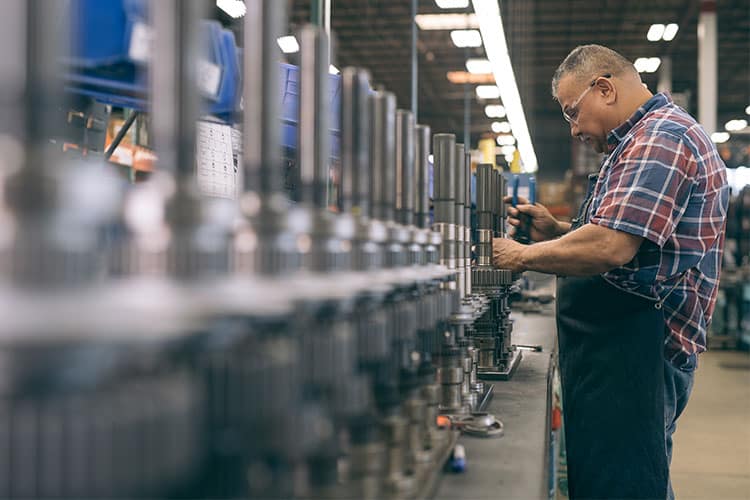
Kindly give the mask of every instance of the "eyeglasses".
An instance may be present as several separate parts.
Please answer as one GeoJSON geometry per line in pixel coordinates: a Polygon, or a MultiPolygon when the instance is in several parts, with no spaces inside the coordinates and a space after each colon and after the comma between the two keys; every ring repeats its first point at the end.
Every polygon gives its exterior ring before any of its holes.
{"type": "Polygon", "coordinates": [[[578,107],[582,100],[595,85],[599,78],[610,78],[613,76],[610,74],[605,74],[598,77],[591,81],[589,85],[579,96],[567,109],[562,112],[564,118],[568,123],[572,123],[577,124],[578,107]]]}

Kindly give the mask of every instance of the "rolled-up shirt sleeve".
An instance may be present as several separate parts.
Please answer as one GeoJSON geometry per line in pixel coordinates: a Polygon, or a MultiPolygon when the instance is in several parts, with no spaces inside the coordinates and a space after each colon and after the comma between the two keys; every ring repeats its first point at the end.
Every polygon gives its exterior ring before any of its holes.
{"type": "Polygon", "coordinates": [[[606,192],[591,219],[590,223],[646,238],[660,247],[670,238],[687,207],[691,193],[696,183],[697,163],[691,151],[678,136],[662,133],[634,141],[624,150],[610,173],[606,192]]]}

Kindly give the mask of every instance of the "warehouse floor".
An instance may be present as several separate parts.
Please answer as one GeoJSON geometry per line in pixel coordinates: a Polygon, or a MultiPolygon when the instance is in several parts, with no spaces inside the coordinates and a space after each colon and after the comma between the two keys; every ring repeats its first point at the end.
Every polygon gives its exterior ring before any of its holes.
{"type": "Polygon", "coordinates": [[[674,441],[674,452],[671,470],[673,485],[677,499],[750,499],[750,355],[746,352],[711,350],[701,355],[692,395],[685,412],[679,419],[674,441]]]}

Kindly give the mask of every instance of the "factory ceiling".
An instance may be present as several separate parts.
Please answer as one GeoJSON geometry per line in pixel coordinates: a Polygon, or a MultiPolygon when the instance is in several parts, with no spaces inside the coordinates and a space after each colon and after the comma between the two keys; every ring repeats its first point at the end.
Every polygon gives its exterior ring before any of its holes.
{"type": "MultiPolygon", "coordinates": [[[[672,57],[672,90],[691,113],[697,114],[697,30],[700,0],[500,0],[500,7],[514,71],[540,167],[539,177],[559,180],[571,165],[571,136],[550,93],[550,79],[555,69],[569,51],[580,44],[599,43],[615,49],[631,60],[641,57],[672,57]],[[672,41],[649,42],[646,35],[652,23],[678,23],[679,31],[672,41]]],[[[364,66],[371,71],[374,83],[396,93],[399,107],[409,108],[411,87],[411,2],[407,0],[332,0],[331,28],[335,42],[333,61],[339,68],[351,65],[364,66]]],[[[484,57],[483,48],[456,48],[447,31],[418,30],[418,121],[431,126],[434,132],[454,132],[460,140],[464,137],[465,91],[469,96],[471,141],[475,148],[479,138],[490,132],[491,119],[485,115],[484,106],[500,100],[479,101],[474,92],[475,84],[451,83],[446,74],[451,71],[464,71],[467,58],[484,57]]],[[[750,4],[745,0],[717,0],[718,30],[718,122],[720,129],[729,119],[745,117],[745,109],[750,103],[750,4]]],[[[290,0],[290,32],[310,20],[310,0],[290,0]]],[[[472,12],[471,8],[446,10],[438,8],[434,0],[418,0],[418,14],[472,12]]],[[[643,73],[643,81],[653,90],[657,87],[658,73],[643,73]]]]}

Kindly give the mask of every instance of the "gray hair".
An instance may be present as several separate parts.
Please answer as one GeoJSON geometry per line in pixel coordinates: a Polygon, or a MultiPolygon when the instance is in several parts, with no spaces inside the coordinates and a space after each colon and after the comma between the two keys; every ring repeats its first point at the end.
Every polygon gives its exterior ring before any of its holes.
{"type": "Polygon", "coordinates": [[[605,74],[618,75],[630,73],[640,78],[637,71],[631,62],[616,51],[600,45],[591,44],[579,46],[571,51],[555,71],[552,81],[552,95],[556,100],[560,78],[572,73],[577,79],[583,79],[605,74]]]}

